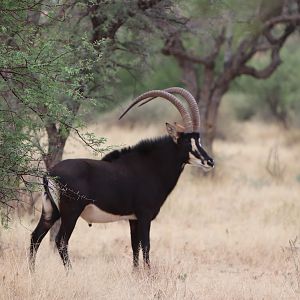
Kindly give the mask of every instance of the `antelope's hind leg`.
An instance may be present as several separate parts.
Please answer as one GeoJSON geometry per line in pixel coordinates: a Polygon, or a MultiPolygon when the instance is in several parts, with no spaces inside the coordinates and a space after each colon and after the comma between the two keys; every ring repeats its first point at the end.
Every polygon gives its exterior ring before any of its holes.
{"type": "Polygon", "coordinates": [[[49,230],[60,216],[57,210],[52,211],[50,216],[48,215],[47,217],[46,213],[43,208],[42,214],[38,224],[33,232],[32,231],[31,237],[30,250],[29,259],[29,263],[30,271],[33,272],[35,267],[35,265],[36,255],[41,242],[49,230]]]}
{"type": "Polygon", "coordinates": [[[68,271],[71,267],[71,263],[69,258],[68,249],[68,243],[77,221],[80,215],[80,213],[75,213],[71,216],[67,216],[61,215],[61,225],[55,240],[58,251],[65,267],[68,271]]]}

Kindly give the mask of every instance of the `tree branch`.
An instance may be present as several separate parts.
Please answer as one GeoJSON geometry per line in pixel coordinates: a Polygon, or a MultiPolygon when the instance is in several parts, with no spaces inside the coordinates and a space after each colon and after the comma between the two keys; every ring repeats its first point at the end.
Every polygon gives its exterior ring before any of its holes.
{"type": "Polygon", "coordinates": [[[268,66],[261,70],[257,70],[256,68],[244,65],[242,66],[241,67],[237,75],[247,75],[260,79],[264,79],[269,77],[276,69],[281,63],[281,61],[279,53],[280,48],[276,47],[272,51],[270,64],[268,66]]]}
{"type": "MultiPolygon", "coordinates": [[[[272,74],[277,68],[281,63],[280,54],[280,50],[284,44],[287,38],[295,31],[296,27],[294,24],[287,24],[283,33],[280,37],[276,38],[272,38],[272,42],[269,48],[272,52],[271,53],[271,60],[269,65],[263,69],[262,70],[258,70],[253,67],[247,66],[246,64],[248,60],[240,67],[238,71],[237,76],[242,75],[248,75],[259,79],[263,79],[267,78],[272,75],[272,74]]],[[[259,51],[261,45],[257,45],[253,47],[252,52],[253,54],[259,51]]],[[[267,44],[263,50],[266,51],[267,49],[267,44]]]]}
{"type": "Polygon", "coordinates": [[[272,28],[276,25],[279,24],[290,23],[294,23],[295,25],[299,25],[300,21],[300,13],[296,13],[298,14],[286,15],[282,15],[274,17],[270,19],[264,23],[264,29],[268,29],[272,28]]]}
{"type": "Polygon", "coordinates": [[[100,27],[107,21],[107,17],[102,14],[101,13],[102,6],[99,3],[91,5],[89,11],[93,28],[93,35],[92,42],[98,41],[104,38],[114,40],[116,34],[119,29],[128,19],[133,17],[137,14],[138,10],[143,11],[147,10],[154,7],[163,0],[137,0],[137,9],[132,9],[128,8],[125,12],[122,10],[117,12],[115,16],[109,24],[106,24],[106,30],[100,27]]]}
{"type": "Polygon", "coordinates": [[[201,64],[202,64],[208,67],[213,67],[214,63],[214,62],[220,51],[221,46],[224,44],[225,40],[225,29],[223,28],[220,34],[215,39],[215,45],[214,45],[212,53],[208,55],[203,57],[197,56],[195,54],[189,53],[186,51],[180,38],[178,33],[174,34],[167,39],[164,47],[161,52],[165,55],[172,55],[182,60],[187,60],[194,63],[201,64]]]}

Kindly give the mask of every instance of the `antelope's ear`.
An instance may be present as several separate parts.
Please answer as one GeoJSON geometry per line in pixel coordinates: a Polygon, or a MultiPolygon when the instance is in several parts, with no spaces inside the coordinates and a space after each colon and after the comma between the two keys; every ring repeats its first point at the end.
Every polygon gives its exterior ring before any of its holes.
{"type": "Polygon", "coordinates": [[[185,131],[185,127],[180,124],[176,122],[174,122],[175,128],[176,126],[176,131],[179,132],[183,133],[185,131]]]}
{"type": "Polygon", "coordinates": [[[166,123],[166,128],[168,133],[175,143],[177,143],[178,137],[179,139],[179,134],[176,129],[176,127],[168,123],[166,123]]]}

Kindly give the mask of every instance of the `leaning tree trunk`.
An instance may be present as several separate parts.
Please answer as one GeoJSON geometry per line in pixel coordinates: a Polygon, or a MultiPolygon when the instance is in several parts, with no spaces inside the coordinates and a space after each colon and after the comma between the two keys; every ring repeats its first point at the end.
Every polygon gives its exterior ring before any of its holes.
{"type": "Polygon", "coordinates": [[[205,86],[203,86],[201,97],[198,102],[200,112],[201,120],[201,141],[204,147],[208,152],[209,154],[213,155],[213,144],[216,134],[217,123],[219,108],[222,97],[225,93],[224,89],[217,89],[211,93],[205,93],[205,86]]]}
{"type": "MultiPolygon", "coordinates": [[[[69,131],[64,131],[64,135],[57,127],[56,123],[50,123],[46,125],[46,129],[48,137],[48,153],[44,156],[44,160],[46,167],[47,172],[59,162],[62,160],[63,153],[66,142],[69,135],[69,131]]],[[[55,248],[55,238],[57,234],[62,220],[58,219],[50,229],[50,244],[54,250],[55,248]]]]}

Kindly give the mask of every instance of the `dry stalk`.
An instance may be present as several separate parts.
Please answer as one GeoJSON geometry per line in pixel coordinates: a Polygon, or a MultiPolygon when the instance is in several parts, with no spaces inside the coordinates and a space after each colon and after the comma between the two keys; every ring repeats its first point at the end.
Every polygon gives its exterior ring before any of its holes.
{"type": "Polygon", "coordinates": [[[266,169],[267,171],[270,175],[276,182],[280,182],[283,179],[285,170],[285,166],[282,166],[279,155],[278,148],[279,147],[275,146],[270,149],[268,157],[266,164],[266,169]]]}
{"type": "Polygon", "coordinates": [[[296,236],[295,240],[289,240],[290,247],[291,253],[291,255],[295,269],[295,274],[297,285],[297,289],[294,291],[298,293],[300,292],[300,263],[298,253],[299,247],[296,246],[297,238],[296,236]]]}

